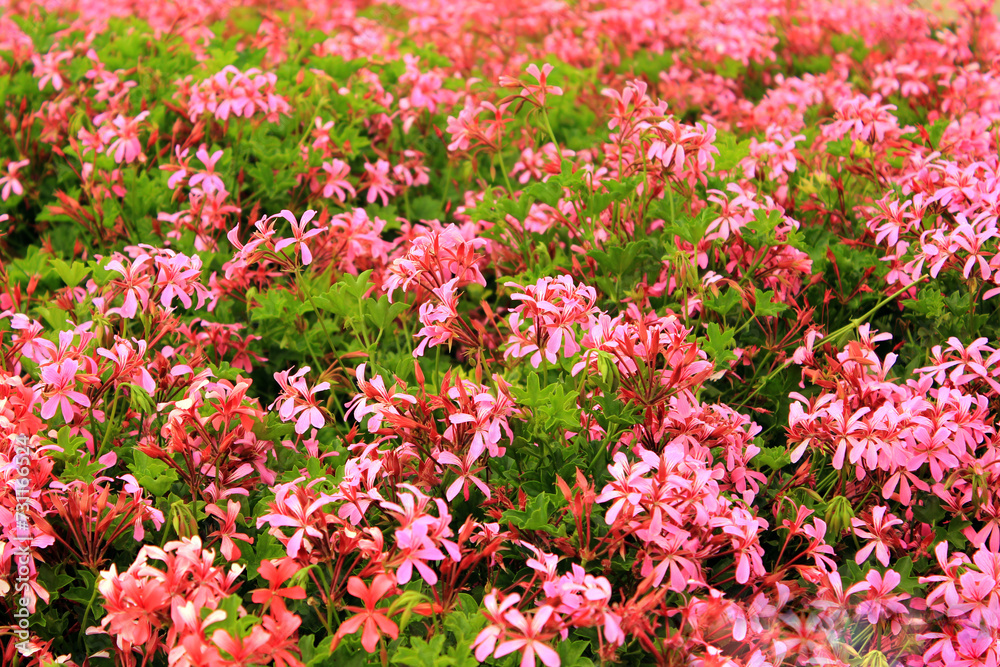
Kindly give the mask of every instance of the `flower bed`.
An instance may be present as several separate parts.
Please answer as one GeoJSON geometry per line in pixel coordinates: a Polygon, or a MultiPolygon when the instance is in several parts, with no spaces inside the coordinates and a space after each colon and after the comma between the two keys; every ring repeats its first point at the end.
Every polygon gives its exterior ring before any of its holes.
{"type": "Polygon", "coordinates": [[[985,1],[966,2],[946,20],[906,4],[813,0],[420,1],[246,5],[233,2],[6,2],[0,16],[0,364],[0,646],[4,665],[245,666],[691,665],[996,666],[1000,657],[1000,318],[1000,230],[1000,25],[985,1]]]}

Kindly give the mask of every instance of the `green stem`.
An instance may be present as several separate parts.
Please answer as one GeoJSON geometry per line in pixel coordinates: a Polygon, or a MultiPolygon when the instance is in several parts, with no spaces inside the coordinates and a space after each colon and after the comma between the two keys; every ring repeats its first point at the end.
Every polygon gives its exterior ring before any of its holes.
{"type": "Polygon", "coordinates": [[[104,449],[108,442],[108,440],[112,430],[112,421],[117,417],[117,405],[120,393],[116,388],[112,402],[110,415],[105,412],[105,429],[101,444],[97,453],[98,459],[102,454],[104,449]]]}
{"type": "MultiPolygon", "coordinates": [[[[326,327],[322,316],[322,312],[315,303],[311,295],[311,289],[306,289],[306,286],[300,282],[300,269],[296,265],[295,272],[295,279],[296,287],[300,293],[304,296],[311,306],[316,314],[317,320],[324,335],[327,341],[328,346],[331,352],[335,352],[336,347],[331,336],[326,327]]],[[[325,369],[320,369],[321,373],[325,369]]]]}
{"type": "Polygon", "coordinates": [[[89,614],[97,595],[98,589],[98,580],[95,578],[92,595],[84,611],[81,621],[80,637],[83,638],[86,632],[87,627],[86,625],[89,614]]]}
{"type": "Polygon", "coordinates": [[[501,172],[509,195],[513,197],[514,189],[509,178],[506,166],[505,165],[502,154],[502,150],[498,150],[496,154],[501,172]]]}
{"type": "Polygon", "coordinates": [[[871,309],[859,317],[851,320],[850,323],[830,334],[826,339],[831,345],[838,346],[840,338],[846,335],[863,324],[872,316],[885,305],[907,291],[914,286],[926,279],[926,275],[921,277],[881,300],[871,309]]]}
{"type": "Polygon", "coordinates": [[[779,373],[792,364],[792,360],[788,359],[774,371],[760,381],[752,393],[748,395],[746,399],[744,399],[740,405],[740,408],[744,406],[772,379],[779,373]]]}
{"type": "Polygon", "coordinates": [[[561,162],[561,151],[559,151],[559,144],[552,129],[547,113],[544,107],[540,107],[541,113],[545,127],[550,139],[556,148],[561,162]]]}

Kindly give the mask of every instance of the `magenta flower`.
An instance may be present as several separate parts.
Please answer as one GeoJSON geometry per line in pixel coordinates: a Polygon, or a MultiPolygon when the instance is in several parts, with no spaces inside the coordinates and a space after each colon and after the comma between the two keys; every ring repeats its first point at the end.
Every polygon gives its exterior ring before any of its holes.
{"type": "Polygon", "coordinates": [[[143,254],[126,265],[122,260],[129,261],[125,258],[113,259],[103,268],[120,273],[123,279],[116,279],[113,284],[124,294],[124,302],[122,307],[117,309],[122,317],[129,319],[134,318],[140,306],[144,311],[147,307],[152,280],[149,274],[149,267],[144,266],[153,259],[149,254],[143,254]]]}
{"type": "Polygon", "coordinates": [[[241,557],[241,551],[233,540],[238,539],[249,544],[253,544],[254,539],[245,534],[237,531],[236,521],[239,517],[240,509],[240,503],[229,499],[225,512],[216,504],[207,505],[205,509],[206,514],[215,517],[219,524],[219,529],[208,536],[221,538],[221,552],[226,559],[231,562],[237,560],[241,557]]]}
{"type": "MultiPolygon", "coordinates": [[[[280,484],[275,487],[275,499],[269,506],[269,512],[257,518],[258,530],[265,525],[271,526],[273,535],[275,528],[290,527],[295,530],[290,538],[279,531],[277,535],[286,547],[286,553],[289,558],[296,558],[302,550],[308,554],[313,548],[312,540],[322,538],[323,534],[317,529],[317,525],[321,525],[324,516],[318,510],[335,500],[327,494],[317,494],[298,484],[306,478],[301,478],[286,484],[280,484]]],[[[309,486],[323,480],[317,478],[309,486]]]]}
{"type": "Polygon", "coordinates": [[[306,383],[303,377],[310,369],[307,365],[294,374],[289,375],[290,370],[275,373],[274,377],[283,391],[270,407],[273,408],[277,403],[279,417],[285,422],[296,420],[295,431],[301,435],[311,428],[320,428],[325,425],[326,421],[320,406],[316,393],[328,390],[331,385],[327,382],[322,382],[310,388],[306,383]]]}
{"type": "Polygon", "coordinates": [[[368,382],[365,378],[365,372],[366,364],[362,364],[357,367],[356,375],[357,383],[361,391],[349,402],[346,409],[349,414],[353,413],[354,419],[360,422],[366,415],[371,415],[366,425],[369,432],[374,432],[378,430],[384,418],[390,415],[400,415],[396,405],[402,402],[413,404],[417,402],[415,397],[398,391],[394,388],[388,390],[382,377],[377,375],[368,382]]]}
{"type": "Polygon", "coordinates": [[[34,70],[33,75],[39,79],[38,89],[42,91],[50,81],[56,91],[61,91],[65,83],[62,72],[59,67],[61,62],[71,59],[74,55],[71,50],[64,51],[54,48],[47,53],[41,54],[33,54],[31,58],[34,70]]]}

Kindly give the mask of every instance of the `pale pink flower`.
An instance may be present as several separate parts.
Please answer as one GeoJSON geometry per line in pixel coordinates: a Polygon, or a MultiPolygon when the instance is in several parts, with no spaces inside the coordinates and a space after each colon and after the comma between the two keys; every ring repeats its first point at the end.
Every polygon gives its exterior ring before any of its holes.
{"type": "Polygon", "coordinates": [[[41,415],[43,419],[50,419],[55,415],[57,408],[61,408],[62,417],[66,423],[72,422],[75,412],[69,400],[84,407],[91,407],[91,400],[84,394],[75,390],[76,374],[79,367],[78,362],[72,359],[65,359],[61,361],[44,365],[40,371],[40,376],[45,385],[45,394],[47,398],[41,409],[41,415]]]}
{"type": "Polygon", "coordinates": [[[9,161],[6,167],[7,173],[0,175],[0,199],[6,201],[12,194],[16,195],[20,195],[24,192],[22,184],[18,178],[17,172],[22,168],[28,165],[30,161],[26,159],[18,161],[9,161]]]}

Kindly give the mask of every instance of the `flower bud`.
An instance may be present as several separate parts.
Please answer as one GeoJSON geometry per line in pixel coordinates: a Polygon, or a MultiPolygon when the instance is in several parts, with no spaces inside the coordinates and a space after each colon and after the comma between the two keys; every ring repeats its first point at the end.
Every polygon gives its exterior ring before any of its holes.
{"type": "Polygon", "coordinates": [[[860,663],[861,667],[888,667],[888,663],[887,659],[883,653],[876,650],[872,650],[863,657],[860,663]]]}
{"type": "Polygon", "coordinates": [[[850,501],[845,496],[836,496],[827,503],[827,510],[824,518],[828,526],[827,533],[828,538],[837,539],[843,531],[852,526],[851,522],[855,515],[853,507],[850,501]]]}

